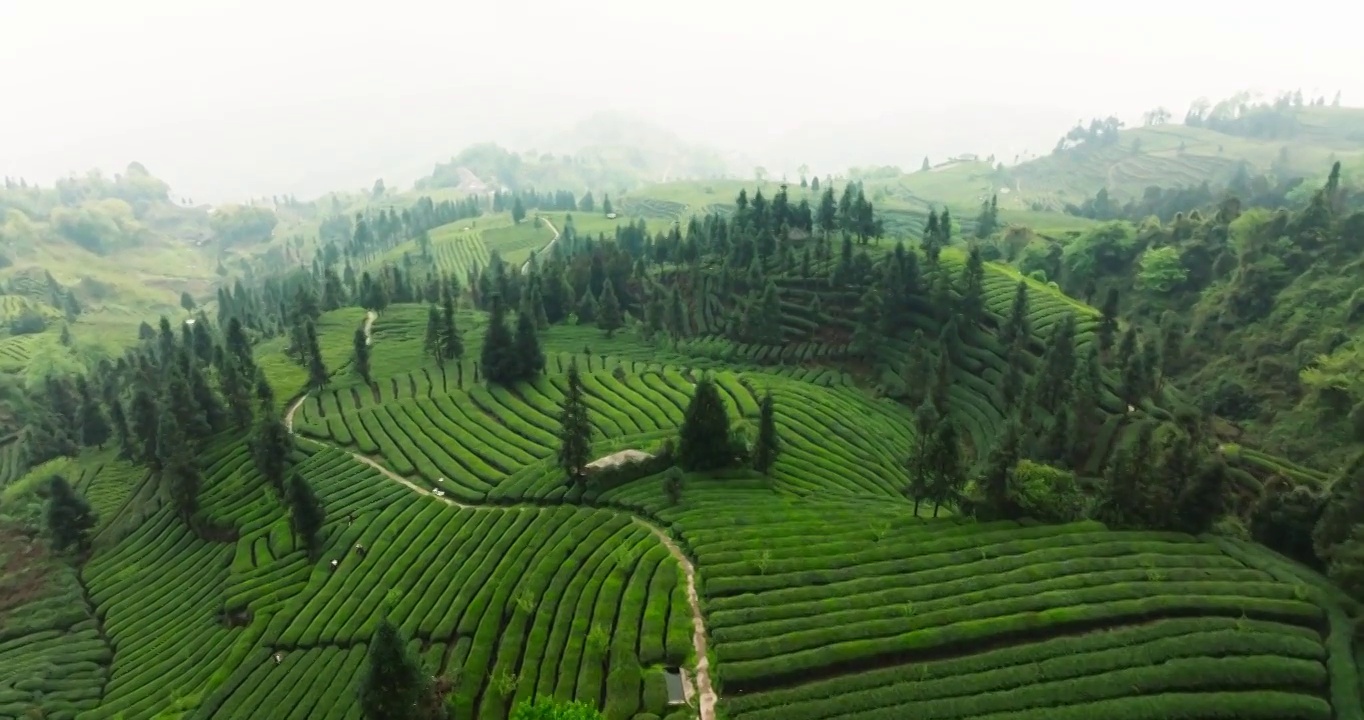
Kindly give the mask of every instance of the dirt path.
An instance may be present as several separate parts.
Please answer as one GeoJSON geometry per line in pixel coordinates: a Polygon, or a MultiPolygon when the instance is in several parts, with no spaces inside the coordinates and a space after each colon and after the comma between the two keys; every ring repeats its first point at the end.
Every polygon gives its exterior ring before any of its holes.
{"type": "MultiPolygon", "coordinates": [[[[688,602],[693,620],[693,643],[696,659],[695,672],[696,692],[699,696],[699,720],[715,720],[715,706],[718,699],[711,682],[707,652],[707,632],[699,601],[694,564],[670,536],[659,527],[638,516],[632,516],[632,520],[647,529],[664,544],[683,570],[686,583],[688,602]]],[[[445,496],[439,496],[392,471],[373,458],[309,438],[312,443],[343,450],[353,459],[374,469],[387,478],[402,485],[415,493],[433,498],[454,507],[473,507],[445,496]]],[[[290,405],[285,416],[286,427],[292,433],[293,415],[307,397],[306,393],[290,405]]],[[[371,341],[371,327],[378,314],[371,311],[367,314],[364,327],[367,339],[371,341]]],[[[687,682],[687,695],[689,702],[694,693],[687,682]]]]}
{"type": "MultiPolygon", "coordinates": [[[[293,418],[296,412],[302,405],[308,394],[305,392],[292,403],[287,409],[284,418],[284,422],[287,430],[291,433],[293,432],[293,418]]],[[[372,326],[378,316],[376,311],[370,310],[366,314],[363,326],[367,345],[373,344],[372,330],[372,326]]]]}
{"type": "MultiPolygon", "coordinates": [[[[541,255],[546,255],[552,248],[554,244],[560,238],[560,232],[547,217],[540,216],[540,219],[554,232],[554,236],[544,247],[540,252],[541,255]]],[[[529,264],[529,260],[522,266],[522,273],[528,272],[529,264]]]]}
{"type": "Polygon", "coordinates": [[[646,527],[665,545],[684,571],[686,581],[688,601],[693,619],[693,642],[696,659],[695,674],[696,684],[700,694],[699,711],[701,720],[715,720],[715,707],[718,697],[713,689],[710,678],[706,631],[704,620],[701,612],[695,577],[695,568],[690,559],[672,539],[658,527],[634,515],[633,521],[646,527]]]}

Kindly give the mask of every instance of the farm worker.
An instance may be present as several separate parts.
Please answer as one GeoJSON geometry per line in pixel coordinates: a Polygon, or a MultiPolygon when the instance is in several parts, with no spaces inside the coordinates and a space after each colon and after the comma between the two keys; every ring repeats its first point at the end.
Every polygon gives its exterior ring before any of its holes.
{"type": "Polygon", "coordinates": [[[282,653],[276,652],[273,656],[274,661],[277,666],[282,662],[282,653]]]}
{"type": "Polygon", "coordinates": [[[339,563],[338,560],[332,560],[330,564],[332,570],[338,569],[337,568],[339,563]]]}

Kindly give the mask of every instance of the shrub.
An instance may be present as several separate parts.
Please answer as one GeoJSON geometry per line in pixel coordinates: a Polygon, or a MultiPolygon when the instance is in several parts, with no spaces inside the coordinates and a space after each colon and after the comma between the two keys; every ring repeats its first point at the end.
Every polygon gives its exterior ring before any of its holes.
{"type": "Polygon", "coordinates": [[[1072,521],[1079,517],[1082,506],[1082,496],[1071,472],[1027,460],[1020,460],[1012,473],[1012,494],[1024,515],[1046,522],[1060,523],[1072,521]]]}

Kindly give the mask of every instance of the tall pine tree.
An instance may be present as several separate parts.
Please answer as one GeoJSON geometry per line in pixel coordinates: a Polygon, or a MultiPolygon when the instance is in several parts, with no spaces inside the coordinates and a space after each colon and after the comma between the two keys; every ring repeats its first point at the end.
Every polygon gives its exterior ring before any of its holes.
{"type": "Polygon", "coordinates": [[[385,617],[380,623],[369,645],[359,695],[361,710],[366,720],[428,720],[428,714],[424,712],[431,691],[429,683],[417,660],[408,652],[405,641],[391,622],[385,617]]]}
{"type": "Polygon", "coordinates": [[[356,329],[353,339],[354,368],[357,374],[362,378],[366,385],[372,385],[369,339],[363,326],[356,329]]]}
{"type": "Polygon", "coordinates": [[[96,518],[88,502],[70,486],[64,477],[55,474],[48,480],[48,498],[45,509],[46,528],[54,550],[60,552],[74,546],[79,552],[83,552],[89,548],[89,534],[96,524],[96,518]]]}
{"type": "Polygon", "coordinates": [[[704,471],[718,469],[732,464],[734,458],[728,414],[713,379],[707,375],[703,377],[696,383],[691,400],[685,412],[684,419],[679,435],[678,454],[679,466],[688,471],[704,471]]]}
{"type": "Polygon", "coordinates": [[[769,389],[761,400],[758,434],[754,451],[753,464],[755,469],[765,475],[769,474],[780,451],[780,442],[775,422],[773,397],[769,389]]]}
{"type": "Polygon", "coordinates": [[[585,480],[584,469],[590,460],[591,444],[591,425],[584,397],[584,390],[576,359],[570,362],[567,374],[567,387],[560,417],[560,438],[559,462],[569,481],[584,488],[585,480]]]}

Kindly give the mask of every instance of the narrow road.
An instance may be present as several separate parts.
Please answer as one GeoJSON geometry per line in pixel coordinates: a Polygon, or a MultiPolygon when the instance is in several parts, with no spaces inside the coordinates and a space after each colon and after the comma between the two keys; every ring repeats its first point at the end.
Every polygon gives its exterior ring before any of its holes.
{"type": "MultiPolygon", "coordinates": [[[[293,418],[295,413],[301,406],[306,399],[307,395],[306,392],[301,395],[287,408],[284,421],[287,430],[292,434],[293,432],[293,418]]],[[[373,341],[372,332],[372,326],[378,316],[376,311],[370,310],[366,314],[363,326],[367,345],[372,345],[373,341]]]]}
{"type": "MultiPolygon", "coordinates": [[[[699,695],[699,715],[701,720],[715,720],[715,708],[718,698],[711,682],[707,652],[707,633],[700,607],[694,564],[670,536],[659,527],[638,516],[631,515],[632,521],[646,528],[664,545],[683,570],[686,583],[688,601],[693,620],[693,645],[696,658],[695,673],[696,688],[699,695]]],[[[433,498],[454,507],[464,508],[473,506],[458,502],[446,496],[439,496],[401,476],[373,458],[310,438],[308,442],[341,450],[348,453],[352,459],[373,468],[384,476],[421,495],[433,498]]],[[[306,393],[290,404],[283,421],[291,434],[294,414],[307,397],[306,393]]],[[[371,328],[378,314],[371,310],[366,316],[364,327],[367,340],[372,342],[371,328]]]]}
{"type": "MultiPolygon", "coordinates": [[[[554,232],[554,236],[544,247],[540,252],[541,255],[547,254],[551,249],[560,236],[560,232],[547,217],[540,217],[550,229],[554,232]]],[[[528,272],[529,264],[529,259],[523,264],[522,273],[528,272]]]]}

